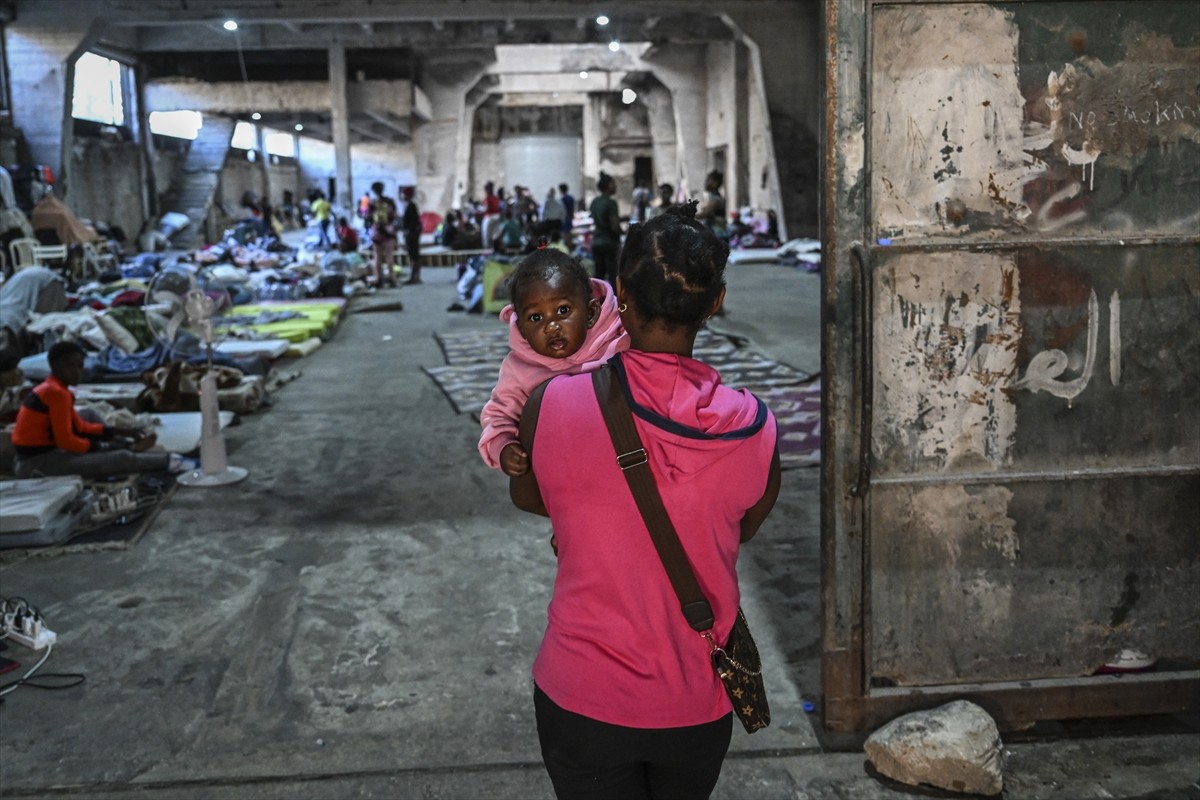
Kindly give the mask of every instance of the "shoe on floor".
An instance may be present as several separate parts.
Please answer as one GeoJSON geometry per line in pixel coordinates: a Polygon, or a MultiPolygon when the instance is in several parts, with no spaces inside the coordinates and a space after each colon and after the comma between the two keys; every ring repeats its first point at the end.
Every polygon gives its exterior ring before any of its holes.
{"type": "Polygon", "coordinates": [[[200,463],[195,459],[181,456],[175,453],[171,453],[169,458],[168,471],[172,474],[180,474],[198,469],[200,463]]]}
{"type": "Polygon", "coordinates": [[[416,285],[424,282],[418,278],[410,278],[403,283],[406,285],[416,285]]]}

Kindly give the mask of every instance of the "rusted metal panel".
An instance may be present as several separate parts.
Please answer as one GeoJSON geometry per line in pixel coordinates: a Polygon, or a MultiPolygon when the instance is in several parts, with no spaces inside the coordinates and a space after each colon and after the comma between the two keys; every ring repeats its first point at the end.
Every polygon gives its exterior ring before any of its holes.
{"type": "Polygon", "coordinates": [[[874,486],[872,491],[870,636],[868,674],[873,684],[905,686],[1086,676],[1127,648],[1151,654],[1164,664],[1195,664],[1200,650],[1200,618],[1192,601],[1200,595],[1200,537],[1195,536],[1195,521],[1200,515],[1200,474],[1134,477],[1122,475],[1077,480],[965,485],[956,484],[874,486]]]}
{"type": "Polygon", "coordinates": [[[1200,251],[1200,19],[1190,4],[1172,0],[996,3],[827,1],[827,84],[824,369],[827,381],[823,476],[823,677],[825,724],[835,730],[861,730],[906,710],[964,695],[978,700],[1004,724],[1070,717],[1194,710],[1200,706],[1200,535],[1200,251]],[[1130,689],[1093,672],[1123,647],[1157,656],[1160,671],[1130,689]]]}
{"type": "Polygon", "coordinates": [[[1155,247],[1026,248],[1007,251],[914,251],[876,256],[873,314],[875,411],[874,478],[1065,469],[1113,470],[1200,464],[1200,267],[1200,247],[1155,247]]]}
{"type": "Polygon", "coordinates": [[[854,725],[854,718],[841,718],[830,702],[859,697],[865,688],[862,667],[864,504],[849,495],[857,466],[860,374],[854,369],[862,343],[854,334],[860,293],[854,289],[856,272],[851,256],[851,242],[863,239],[867,191],[863,149],[865,94],[863,53],[866,49],[866,0],[825,0],[823,77],[826,100],[823,143],[822,230],[822,443],[821,488],[822,694],[826,719],[842,719],[830,725],[854,725]]]}
{"type": "Polygon", "coordinates": [[[931,236],[959,239],[992,239],[1013,236],[1200,234],[1196,194],[1200,179],[1200,96],[1196,80],[1200,57],[1195,8],[1191,2],[1052,3],[901,5],[876,7],[872,19],[872,60],[871,221],[877,236],[906,241],[931,236]]]}

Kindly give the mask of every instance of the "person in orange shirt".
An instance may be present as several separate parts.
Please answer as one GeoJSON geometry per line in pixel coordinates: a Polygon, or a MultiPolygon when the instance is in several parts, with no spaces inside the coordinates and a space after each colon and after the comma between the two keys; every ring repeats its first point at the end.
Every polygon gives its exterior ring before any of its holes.
{"type": "Polygon", "coordinates": [[[138,472],[168,470],[177,474],[197,467],[197,461],[164,451],[145,451],[155,443],[153,437],[131,438],[125,431],[107,426],[97,419],[86,419],[75,409],[74,396],[69,387],[80,383],[84,375],[85,351],[76,342],[58,342],[49,349],[48,359],[52,374],[24,397],[11,435],[15,451],[14,472],[19,479],[57,475],[77,475],[88,478],[138,472]]]}

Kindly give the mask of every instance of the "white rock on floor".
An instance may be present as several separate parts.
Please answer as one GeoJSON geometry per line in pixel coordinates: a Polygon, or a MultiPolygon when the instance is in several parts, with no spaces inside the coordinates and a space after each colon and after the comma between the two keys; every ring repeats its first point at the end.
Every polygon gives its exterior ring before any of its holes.
{"type": "Polygon", "coordinates": [[[896,718],[872,734],[864,744],[864,752],[876,769],[885,776],[909,785],[925,784],[957,792],[980,795],[997,795],[1003,790],[1003,765],[1002,744],[996,724],[987,712],[974,703],[958,700],[931,710],[912,713],[896,718]]]}

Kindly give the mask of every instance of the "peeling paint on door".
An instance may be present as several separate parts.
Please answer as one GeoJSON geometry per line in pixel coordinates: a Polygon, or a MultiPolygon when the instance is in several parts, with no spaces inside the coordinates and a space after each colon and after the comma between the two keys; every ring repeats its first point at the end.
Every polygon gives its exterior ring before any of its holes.
{"type": "Polygon", "coordinates": [[[925,253],[897,256],[881,271],[875,296],[875,386],[879,411],[873,437],[879,475],[894,471],[994,470],[1007,465],[1016,429],[1016,411],[1011,397],[1004,391],[1017,368],[1017,349],[1021,334],[1018,271],[1008,255],[994,253],[925,253]]]}
{"type": "Polygon", "coordinates": [[[1123,33],[1091,48],[1085,25],[1067,37],[1062,29],[1071,12],[1052,13],[1062,4],[909,4],[878,8],[873,15],[873,70],[870,151],[873,224],[879,236],[897,240],[931,234],[993,238],[1005,232],[1082,235],[1155,232],[1200,234],[1200,211],[1196,204],[1195,162],[1200,155],[1200,49],[1190,32],[1171,29],[1171,19],[1194,23],[1195,9],[1175,2],[1139,3],[1107,3],[1112,18],[1125,20],[1123,33]]]}
{"type": "Polygon", "coordinates": [[[991,6],[974,4],[959,6],[901,6],[878,10],[874,16],[874,81],[872,95],[872,182],[874,223],[881,234],[896,237],[928,230],[963,231],[989,220],[996,226],[1026,219],[1031,212],[1021,199],[1022,188],[1038,168],[1027,154],[1023,128],[1025,100],[1020,91],[1017,70],[1018,30],[1011,14],[991,6]]]}

